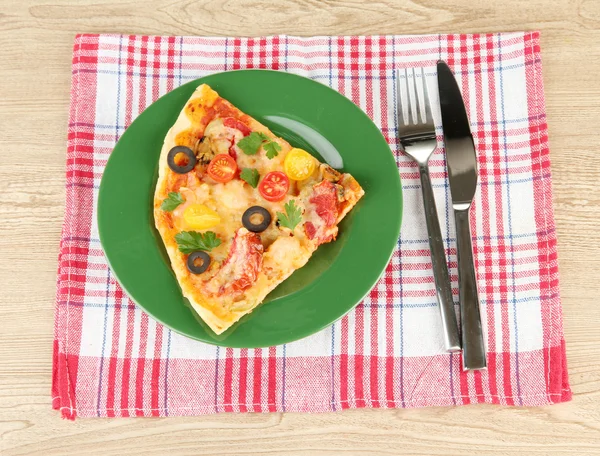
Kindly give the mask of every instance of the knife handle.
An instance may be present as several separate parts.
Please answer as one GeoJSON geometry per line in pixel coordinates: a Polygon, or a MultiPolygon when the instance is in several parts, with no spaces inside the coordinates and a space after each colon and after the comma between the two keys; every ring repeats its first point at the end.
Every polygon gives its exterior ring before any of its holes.
{"type": "Polygon", "coordinates": [[[461,346],[453,300],[451,284],[447,267],[445,252],[431,181],[427,163],[419,164],[419,168],[425,213],[435,286],[437,294],[437,298],[441,316],[445,347],[447,351],[451,352],[460,350],[461,346]]]}
{"type": "Polygon", "coordinates": [[[461,314],[461,320],[463,355],[463,370],[486,369],[486,355],[483,336],[478,295],[473,256],[469,219],[469,208],[455,211],[455,216],[457,243],[458,276],[459,286],[459,299],[461,314]]]}

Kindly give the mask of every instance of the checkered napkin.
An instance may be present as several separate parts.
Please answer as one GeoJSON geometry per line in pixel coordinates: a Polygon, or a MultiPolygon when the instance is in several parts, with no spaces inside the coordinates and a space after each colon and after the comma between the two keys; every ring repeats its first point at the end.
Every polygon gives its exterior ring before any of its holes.
{"type": "MultiPolygon", "coordinates": [[[[567,376],[558,277],[547,130],[538,33],[509,33],[505,34],[408,36],[219,38],[80,35],[75,38],[66,171],[66,210],[60,250],[54,339],[53,406],[65,417],[194,415],[230,411],[284,411],[312,412],[364,407],[408,407],[486,403],[538,406],[571,399],[567,376]],[[216,72],[255,67],[298,73],[335,88],[360,106],[383,132],[397,161],[404,192],[404,214],[401,236],[388,268],[368,296],[344,318],[313,336],[293,343],[262,349],[221,348],[190,340],[157,323],[130,300],[110,273],[99,242],[95,208],[102,171],[117,140],[134,118],[159,97],[185,82],[216,72]],[[436,60],[445,59],[456,74],[464,96],[479,157],[480,184],[471,214],[476,267],[488,353],[488,371],[462,372],[460,355],[444,353],[416,165],[399,151],[395,115],[394,68],[424,66],[433,80],[436,60]]],[[[431,171],[455,294],[457,290],[455,239],[444,156],[441,149],[432,156],[431,171]]]]}

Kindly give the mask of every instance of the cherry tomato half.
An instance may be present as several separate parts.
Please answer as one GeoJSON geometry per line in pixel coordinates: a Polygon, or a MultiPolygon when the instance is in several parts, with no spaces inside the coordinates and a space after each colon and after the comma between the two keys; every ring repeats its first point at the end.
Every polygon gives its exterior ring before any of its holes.
{"type": "Polygon", "coordinates": [[[228,154],[219,154],[214,157],[207,168],[207,174],[213,179],[218,182],[225,183],[233,179],[237,170],[237,165],[235,160],[228,154]]]}
{"type": "Polygon", "coordinates": [[[259,184],[258,188],[259,192],[264,199],[271,202],[281,201],[287,193],[290,183],[288,177],[282,172],[278,171],[274,171],[266,174],[262,181],[259,184]]]}
{"type": "Polygon", "coordinates": [[[310,154],[302,149],[296,148],[292,148],[287,154],[284,163],[284,169],[286,174],[290,179],[298,181],[306,179],[312,175],[316,166],[316,161],[310,154]]]}

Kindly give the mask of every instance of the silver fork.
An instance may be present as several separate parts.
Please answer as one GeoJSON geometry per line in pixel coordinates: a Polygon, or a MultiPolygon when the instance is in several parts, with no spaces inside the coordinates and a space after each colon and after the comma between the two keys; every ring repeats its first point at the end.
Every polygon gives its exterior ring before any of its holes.
{"type": "Polygon", "coordinates": [[[400,148],[418,164],[426,219],[433,272],[444,335],[445,347],[447,351],[457,351],[461,349],[451,287],[444,248],[428,166],[429,159],[437,145],[435,130],[430,105],[424,71],[421,67],[416,73],[414,69],[404,69],[396,70],[396,86],[398,105],[398,132],[400,140],[400,148]]]}

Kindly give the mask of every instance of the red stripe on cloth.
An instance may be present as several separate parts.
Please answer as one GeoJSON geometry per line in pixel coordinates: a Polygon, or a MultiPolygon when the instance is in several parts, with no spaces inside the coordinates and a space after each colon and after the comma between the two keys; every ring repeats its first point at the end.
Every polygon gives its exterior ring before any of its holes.
{"type": "MultiPolygon", "coordinates": [[[[134,80],[133,71],[134,65],[138,63],[134,61],[135,53],[135,44],[137,37],[133,35],[129,35],[126,39],[126,44],[125,48],[126,52],[125,64],[126,62],[125,83],[126,87],[125,120],[125,127],[128,127],[131,123],[132,119],[133,89],[134,80]]],[[[119,67],[119,74],[121,70],[119,67]]]]}
{"type": "Polygon", "coordinates": [[[259,68],[267,68],[267,57],[266,44],[267,42],[265,37],[261,37],[258,41],[259,51],[259,68]]]}
{"type": "Polygon", "coordinates": [[[551,356],[553,356],[554,361],[553,366],[561,365],[561,374],[560,378],[556,378],[552,375],[550,380],[556,382],[556,385],[560,385],[560,390],[553,388],[553,392],[556,396],[553,398],[553,403],[557,403],[565,401],[570,401],[572,398],[572,392],[570,388],[567,368],[566,349],[565,340],[563,339],[560,346],[555,349],[551,356]]]}
{"type": "MultiPolygon", "coordinates": [[[[477,271],[483,271],[483,277],[478,273],[478,283],[481,291],[481,284],[485,284],[483,296],[491,302],[486,307],[486,314],[488,322],[487,347],[488,375],[489,391],[493,401],[497,402],[497,382],[496,377],[497,373],[496,356],[495,311],[491,301],[494,297],[493,274],[493,267],[490,224],[489,217],[482,215],[483,239],[483,255],[476,255],[477,261],[477,271]]],[[[476,103],[477,117],[477,128],[474,138],[477,149],[484,152],[478,152],[480,180],[487,181],[488,177],[487,144],[486,140],[487,130],[484,123],[485,117],[482,103],[476,103]]],[[[487,68],[487,64],[482,65],[481,50],[481,35],[477,33],[474,37],[474,44],[473,48],[475,73],[475,99],[480,100],[483,96],[483,80],[482,73],[483,67],[487,68]]],[[[490,214],[489,185],[480,185],[481,196],[481,214],[490,214]]],[[[476,249],[479,250],[478,242],[475,241],[476,249]]]]}
{"type": "Polygon", "coordinates": [[[279,70],[280,66],[280,37],[275,35],[272,39],[272,69],[275,70],[279,70]]]}
{"type": "Polygon", "coordinates": [[[337,37],[337,63],[336,67],[338,72],[338,91],[343,94],[345,93],[345,57],[344,53],[345,41],[343,37],[337,37]]]}
{"type": "MultiPolygon", "coordinates": [[[[371,306],[370,315],[370,334],[369,338],[371,351],[370,356],[365,357],[365,363],[368,367],[369,375],[368,394],[363,397],[370,397],[371,403],[375,406],[374,404],[379,404],[378,365],[379,356],[378,337],[378,311],[377,306],[371,306]]],[[[378,302],[379,296],[378,287],[377,285],[371,290],[370,295],[373,302],[378,302]]]]}
{"type": "Polygon", "coordinates": [[[155,331],[155,337],[154,356],[152,364],[151,379],[151,407],[153,416],[159,416],[159,386],[161,371],[161,367],[163,330],[163,326],[159,324],[156,324],[155,331]]]}
{"type": "Polygon", "coordinates": [[[137,112],[141,113],[148,102],[146,95],[147,87],[147,83],[148,51],[148,36],[141,36],[141,56],[139,66],[140,64],[140,74],[139,83],[140,81],[137,112]]]}
{"type": "MultiPolygon", "coordinates": [[[[365,69],[365,74],[366,80],[365,85],[366,113],[372,120],[374,117],[374,105],[373,82],[373,74],[371,60],[372,62],[374,45],[371,37],[366,37],[364,47],[365,69]]],[[[385,72],[377,74],[384,79],[385,76],[385,72]]]]}
{"type": "Polygon", "coordinates": [[[226,412],[230,412],[234,411],[232,405],[233,369],[233,348],[227,348],[225,355],[225,365],[223,379],[224,393],[223,397],[224,409],[226,412]]]}
{"type": "Polygon", "coordinates": [[[233,43],[234,48],[233,55],[233,69],[240,69],[241,67],[240,63],[241,57],[241,39],[239,38],[234,38],[233,43]]]}
{"type": "Polygon", "coordinates": [[[246,44],[246,68],[250,69],[255,68],[254,61],[254,46],[255,40],[252,38],[247,38],[246,40],[245,38],[246,44]]]}
{"type": "MultiPolygon", "coordinates": [[[[511,362],[511,356],[510,352],[502,352],[501,354],[503,362],[503,381],[506,398],[506,405],[514,405],[514,402],[512,394],[512,388],[511,369],[510,370],[511,362]],[[510,395],[507,393],[511,393],[510,395]]],[[[507,317],[505,320],[503,314],[503,324],[507,322],[507,317]]],[[[503,336],[503,343],[505,339],[503,336]]]]}
{"type": "Polygon", "coordinates": [[[277,387],[277,358],[276,347],[273,346],[268,349],[269,354],[268,363],[268,383],[267,390],[268,406],[268,410],[272,412],[277,411],[276,401],[277,387]]]}
{"type": "MultiPolygon", "coordinates": [[[[502,351],[502,356],[497,359],[502,359],[502,382],[507,405],[514,405],[512,390],[510,350],[510,334],[508,318],[508,307],[507,264],[506,260],[507,250],[504,240],[504,219],[502,186],[496,185],[495,189],[496,233],[498,245],[498,252],[500,259],[498,263],[499,275],[499,286],[494,288],[494,294],[499,292],[501,301],[500,308],[502,351]]],[[[491,130],[491,146],[493,161],[493,174],[495,179],[499,179],[502,165],[502,152],[499,141],[499,134],[497,130],[491,130]]],[[[491,98],[490,109],[490,119],[492,123],[496,124],[498,120],[496,100],[499,94],[499,90],[496,86],[494,73],[490,71],[488,79],[489,93],[491,98]]],[[[485,39],[488,68],[494,68],[496,64],[495,34],[486,34],[485,39]]]]}
{"type": "Polygon", "coordinates": [[[85,166],[93,167],[94,161],[93,155],[89,157],[81,157],[76,160],[77,159],[71,158],[72,157],[67,158],[67,168],[72,174],[76,168],[77,167],[87,167],[85,166]]]}
{"type": "MultiPolygon", "coordinates": [[[[355,387],[354,395],[356,407],[360,408],[365,406],[364,396],[365,398],[364,387],[363,383],[365,376],[364,374],[365,370],[365,357],[362,353],[354,355],[353,359],[354,363],[354,389],[355,387]]],[[[363,349],[357,346],[356,348],[361,350],[363,349]]],[[[360,336],[363,336],[362,332],[360,336]]]]}
{"type": "Polygon", "coordinates": [[[166,82],[167,84],[167,91],[172,91],[174,86],[175,64],[175,36],[169,36],[167,40],[167,67],[168,77],[166,82]]]}
{"type": "MultiPolygon", "coordinates": [[[[113,317],[112,339],[108,370],[107,400],[106,405],[108,416],[114,416],[115,402],[115,390],[117,363],[117,356],[119,347],[120,329],[121,310],[120,306],[115,306],[113,317]]],[[[120,303],[123,298],[123,291],[119,284],[115,284],[114,298],[117,303],[120,303]]]]}
{"type": "Polygon", "coordinates": [[[152,102],[156,101],[159,97],[160,82],[161,64],[161,37],[155,35],[153,42],[154,47],[153,58],[152,86],[152,102]]]}
{"type": "Polygon", "coordinates": [[[253,375],[253,390],[252,403],[250,409],[252,411],[259,412],[263,412],[262,403],[262,349],[254,349],[253,368],[254,368],[253,375]]]}
{"type": "Polygon", "coordinates": [[[93,179],[96,177],[93,171],[87,171],[80,169],[73,169],[72,171],[75,176],[79,182],[83,182],[88,183],[93,185],[93,179]]]}
{"type": "Polygon", "coordinates": [[[121,408],[123,411],[123,416],[128,417],[130,416],[129,411],[130,404],[129,399],[129,394],[131,386],[130,378],[131,370],[131,359],[133,343],[133,331],[134,309],[132,308],[127,310],[127,327],[125,335],[126,340],[122,374],[121,389],[121,408]]]}
{"type": "MultiPolygon", "coordinates": [[[[386,286],[386,323],[385,327],[386,335],[385,377],[385,381],[386,401],[387,407],[393,407],[396,400],[394,384],[395,375],[394,366],[394,332],[395,332],[393,307],[392,306],[394,302],[393,289],[393,280],[391,286],[386,286]]],[[[391,274],[392,268],[392,262],[390,262],[386,269],[386,275],[391,274]]]]}
{"type": "MultiPolygon", "coordinates": [[[[81,140],[88,140],[92,141],[96,138],[96,134],[92,131],[93,132],[87,131],[69,131],[67,137],[69,141],[73,140],[75,145],[81,140]]],[[[85,151],[92,153],[94,152],[93,146],[85,151]]]]}
{"type": "MultiPolygon", "coordinates": [[[[367,79],[367,85],[372,84],[373,56],[373,36],[366,36],[364,39],[365,45],[365,49],[364,53],[365,57],[365,61],[364,66],[367,79]]],[[[367,102],[372,104],[372,100],[369,100],[369,97],[367,97],[367,102]]],[[[382,75],[385,76],[385,73],[382,75]]]]}
{"type": "Polygon", "coordinates": [[[151,392],[150,410],[152,416],[160,416],[159,403],[159,376],[161,368],[161,357],[156,357],[152,359],[152,368],[150,388],[151,392]]]}
{"type": "Polygon", "coordinates": [[[379,407],[380,402],[379,397],[379,380],[378,375],[380,358],[377,356],[371,356],[367,359],[370,363],[369,369],[370,373],[370,382],[369,386],[370,394],[370,400],[373,407],[379,407]]]}
{"type": "MultiPolygon", "coordinates": [[[[352,37],[349,39],[350,53],[350,73],[354,75],[360,75],[361,71],[358,61],[359,59],[360,48],[359,47],[359,37],[352,37]]],[[[353,102],[359,106],[360,106],[359,88],[359,78],[353,78],[351,82],[351,91],[350,96],[353,102]]]]}
{"type": "Polygon", "coordinates": [[[74,383],[69,376],[69,361],[74,373],[77,373],[77,356],[71,356],[70,361],[66,354],[60,351],[58,341],[55,340],[53,346],[53,366],[52,381],[53,409],[60,411],[62,417],[66,419],[74,420],[76,416],[76,411],[75,406],[76,402],[75,397],[74,383]]]}
{"type": "Polygon", "coordinates": [[[339,374],[340,396],[341,408],[349,408],[348,393],[349,386],[348,384],[349,380],[348,371],[348,356],[347,352],[348,346],[348,318],[346,315],[341,322],[341,339],[339,361],[339,374]]]}
{"type": "Polygon", "coordinates": [[[247,367],[248,361],[248,349],[240,349],[240,356],[239,379],[239,392],[238,401],[240,405],[240,412],[245,412],[249,410],[246,405],[247,401],[247,379],[248,371],[247,367]]]}
{"type": "Polygon", "coordinates": [[[471,403],[469,392],[468,383],[468,376],[469,372],[463,370],[462,359],[461,360],[461,370],[459,374],[460,386],[460,392],[462,399],[462,404],[467,405],[471,403]]]}
{"type": "Polygon", "coordinates": [[[364,399],[365,395],[364,389],[365,373],[365,369],[364,342],[365,338],[364,327],[364,306],[362,302],[356,307],[355,316],[354,347],[355,356],[353,357],[354,365],[354,395],[357,407],[364,407],[365,403],[364,399]]]}
{"type": "Polygon", "coordinates": [[[144,383],[146,354],[147,346],[148,324],[148,315],[144,313],[141,313],[141,324],[140,339],[136,372],[135,389],[135,400],[136,416],[144,416],[144,383]]]}
{"type": "Polygon", "coordinates": [[[79,43],[77,50],[77,52],[88,51],[94,51],[93,54],[98,51],[99,48],[98,37],[87,35],[77,34],[76,39],[79,43]],[[90,37],[93,41],[84,41],[89,39],[90,37]]]}
{"type": "Polygon", "coordinates": [[[96,57],[94,56],[90,56],[80,55],[78,59],[78,63],[83,63],[87,64],[94,65],[97,63],[96,57]]]}
{"type": "Polygon", "coordinates": [[[482,372],[480,371],[475,371],[474,373],[475,395],[477,404],[478,403],[484,403],[485,399],[483,387],[482,372]]]}

